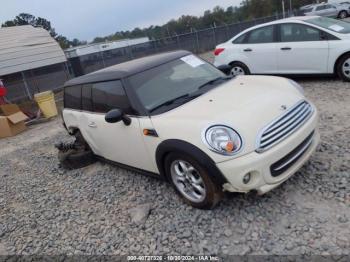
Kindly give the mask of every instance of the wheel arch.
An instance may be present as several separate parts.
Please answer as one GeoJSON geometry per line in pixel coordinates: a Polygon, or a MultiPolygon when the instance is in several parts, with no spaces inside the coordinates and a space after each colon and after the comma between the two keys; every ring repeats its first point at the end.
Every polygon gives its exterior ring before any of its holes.
{"type": "Polygon", "coordinates": [[[339,56],[336,60],[334,64],[333,72],[334,74],[338,74],[337,69],[338,65],[342,58],[346,56],[346,55],[350,55],[350,50],[348,51],[347,51],[339,56]]]}
{"type": "Polygon", "coordinates": [[[79,127],[75,126],[70,126],[65,128],[67,129],[67,130],[70,135],[74,135],[79,131],[80,131],[79,127]]]}
{"type": "Polygon", "coordinates": [[[345,12],[347,15],[348,17],[349,13],[348,11],[349,10],[343,9],[339,11],[338,14],[338,18],[340,18],[342,12],[343,14],[345,12]]]}
{"type": "Polygon", "coordinates": [[[180,153],[185,154],[191,157],[207,170],[209,175],[212,179],[212,180],[217,186],[222,187],[223,184],[228,183],[227,180],[218,168],[215,163],[207,154],[197,147],[185,141],[181,140],[174,139],[170,139],[164,141],[159,144],[156,150],[156,161],[158,169],[161,175],[167,180],[168,180],[164,163],[166,157],[169,153],[176,152],[180,153]]]}
{"type": "Polygon", "coordinates": [[[247,64],[239,60],[236,60],[229,62],[230,67],[231,66],[235,63],[239,63],[244,65],[248,67],[247,64]]]}
{"type": "Polygon", "coordinates": [[[248,71],[249,74],[251,74],[251,70],[249,66],[245,63],[239,60],[233,60],[235,61],[231,61],[228,65],[233,66],[234,63],[238,63],[243,65],[244,66],[245,66],[248,71]]]}

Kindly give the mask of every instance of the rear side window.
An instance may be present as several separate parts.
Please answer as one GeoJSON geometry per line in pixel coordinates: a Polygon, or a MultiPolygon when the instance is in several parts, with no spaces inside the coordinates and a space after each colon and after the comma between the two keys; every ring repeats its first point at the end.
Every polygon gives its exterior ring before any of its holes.
{"type": "Polygon", "coordinates": [[[93,111],[92,96],[92,84],[86,84],[82,86],[82,110],[87,111],[93,111]]]}
{"type": "Polygon", "coordinates": [[[316,7],[316,11],[319,11],[327,9],[326,8],[326,6],[324,5],[322,6],[320,6],[316,7]]]}
{"type": "Polygon", "coordinates": [[[308,8],[303,10],[304,13],[308,13],[313,11],[313,8],[308,8]]]}
{"type": "Polygon", "coordinates": [[[243,44],[246,36],[246,34],[244,34],[242,35],[233,41],[234,44],[243,44]]]}
{"type": "Polygon", "coordinates": [[[326,9],[336,9],[336,7],[332,5],[326,5],[326,9]]]}
{"type": "Polygon", "coordinates": [[[122,109],[126,113],[132,113],[132,111],[127,97],[123,87],[121,81],[112,81],[97,83],[92,84],[92,99],[94,112],[105,113],[113,109],[122,109]]]}
{"type": "Polygon", "coordinates": [[[67,108],[72,109],[81,110],[81,86],[79,85],[75,86],[73,86],[65,87],[64,92],[64,107],[67,108]]]}
{"type": "Polygon", "coordinates": [[[250,32],[247,41],[247,43],[253,44],[268,43],[274,42],[274,26],[268,26],[260,28],[254,30],[250,32]]]}

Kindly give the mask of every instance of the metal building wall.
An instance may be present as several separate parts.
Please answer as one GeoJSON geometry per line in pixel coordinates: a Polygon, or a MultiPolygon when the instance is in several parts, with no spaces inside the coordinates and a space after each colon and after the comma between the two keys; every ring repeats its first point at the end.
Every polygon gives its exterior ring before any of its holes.
{"type": "Polygon", "coordinates": [[[29,25],[20,26],[0,28],[0,78],[4,80],[4,83],[8,90],[7,100],[14,101],[21,99],[31,99],[34,93],[43,91],[56,89],[64,83],[68,78],[65,65],[66,59],[63,51],[58,44],[44,28],[36,28],[29,25]]]}

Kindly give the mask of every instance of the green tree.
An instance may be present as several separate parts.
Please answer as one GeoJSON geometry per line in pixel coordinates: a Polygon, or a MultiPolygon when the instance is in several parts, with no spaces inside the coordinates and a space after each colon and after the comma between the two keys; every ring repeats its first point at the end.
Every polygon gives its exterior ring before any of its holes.
{"type": "Polygon", "coordinates": [[[58,42],[62,49],[66,49],[70,47],[70,42],[65,36],[59,35],[55,38],[57,42],[58,42]]]}

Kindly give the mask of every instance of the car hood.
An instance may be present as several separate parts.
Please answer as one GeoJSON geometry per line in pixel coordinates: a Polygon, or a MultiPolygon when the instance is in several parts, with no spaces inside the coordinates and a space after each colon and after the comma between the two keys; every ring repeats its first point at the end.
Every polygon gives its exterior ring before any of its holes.
{"type": "Polygon", "coordinates": [[[288,79],[279,77],[265,76],[240,76],[219,86],[205,94],[177,108],[157,116],[152,116],[151,119],[154,127],[162,140],[171,139],[178,139],[186,141],[200,148],[213,158],[216,162],[220,162],[252,152],[256,150],[256,140],[259,132],[267,125],[286,112],[284,108],[290,108],[305,98],[291,83],[288,79]],[[206,128],[217,124],[221,124],[229,126],[236,130],[241,136],[243,141],[243,148],[239,154],[230,157],[224,156],[214,153],[207,148],[202,141],[202,135],[206,128]]]}
{"type": "Polygon", "coordinates": [[[350,40],[350,33],[346,33],[348,34],[337,34],[341,36],[339,37],[345,40],[350,40]]]}

